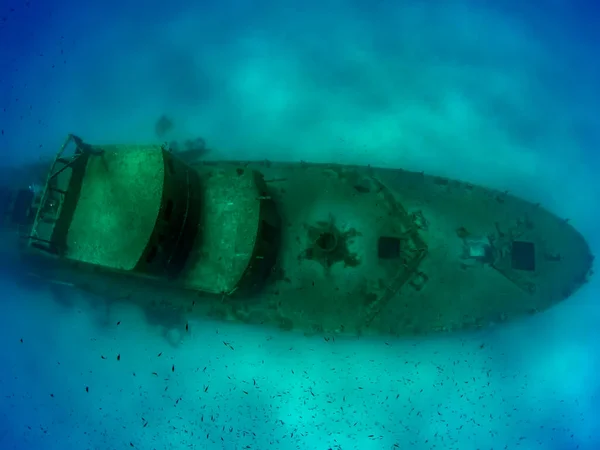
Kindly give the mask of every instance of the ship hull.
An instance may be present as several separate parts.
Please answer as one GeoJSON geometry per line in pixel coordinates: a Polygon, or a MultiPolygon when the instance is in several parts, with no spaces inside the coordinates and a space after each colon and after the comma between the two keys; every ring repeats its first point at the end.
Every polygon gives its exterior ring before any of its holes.
{"type": "Polygon", "coordinates": [[[142,277],[58,264],[40,255],[20,252],[25,272],[30,278],[90,293],[109,301],[125,301],[140,305],[152,321],[170,320],[166,327],[180,326],[195,317],[317,334],[407,336],[481,328],[518,319],[543,311],[567,298],[587,281],[593,260],[586,241],[569,223],[542,208],[511,195],[468,183],[414,172],[369,167],[259,161],[255,162],[203,162],[193,166],[202,178],[219,171],[254,171],[262,175],[282,219],[276,263],[260,290],[209,295],[186,288],[185,283],[154,277],[142,277]]]}

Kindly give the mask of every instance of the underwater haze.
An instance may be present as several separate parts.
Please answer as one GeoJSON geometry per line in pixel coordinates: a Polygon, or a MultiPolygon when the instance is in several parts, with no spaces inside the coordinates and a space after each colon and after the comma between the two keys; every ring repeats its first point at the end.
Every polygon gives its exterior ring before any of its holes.
{"type": "MultiPolygon", "coordinates": [[[[161,116],[172,140],[205,139],[209,159],[248,159],[347,163],[413,169],[505,190],[542,205],[573,222],[599,254],[600,82],[598,11],[581,3],[556,0],[523,2],[307,0],[302,2],[233,0],[204,2],[107,0],[102,2],[4,0],[0,6],[0,150],[4,167],[53,157],[69,131],[92,143],[159,143],[161,116]]],[[[419,339],[331,339],[196,320],[167,330],[145,320],[139,308],[125,304],[107,305],[62,286],[26,285],[18,269],[0,273],[0,449],[95,449],[344,449],[483,449],[596,450],[600,448],[600,282],[597,275],[574,296],[543,314],[480,332],[419,339]]]]}

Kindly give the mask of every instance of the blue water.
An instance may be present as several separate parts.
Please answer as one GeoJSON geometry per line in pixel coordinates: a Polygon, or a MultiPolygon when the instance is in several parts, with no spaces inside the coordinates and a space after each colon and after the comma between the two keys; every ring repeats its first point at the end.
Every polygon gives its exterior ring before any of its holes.
{"type": "MultiPolygon", "coordinates": [[[[53,155],[69,131],[91,142],[156,142],[155,122],[163,113],[174,121],[170,139],[205,138],[213,158],[325,161],[404,167],[462,179],[513,192],[569,218],[599,254],[600,74],[598,11],[580,2],[367,1],[311,0],[300,2],[229,0],[209,2],[155,1],[3,1],[0,8],[0,150],[4,165],[17,165],[53,155]]],[[[189,332],[146,322],[140,310],[125,304],[105,309],[101,303],[63,287],[23,286],[17,270],[0,278],[0,449],[363,449],[530,449],[555,450],[600,449],[600,316],[598,276],[567,302],[525,322],[445,339],[332,341],[205,322],[191,321],[189,332]]]]}

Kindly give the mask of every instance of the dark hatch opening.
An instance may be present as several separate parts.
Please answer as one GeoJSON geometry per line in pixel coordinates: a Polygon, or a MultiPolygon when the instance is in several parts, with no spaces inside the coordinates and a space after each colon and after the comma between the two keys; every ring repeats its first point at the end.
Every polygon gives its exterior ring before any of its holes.
{"type": "Polygon", "coordinates": [[[400,257],[400,239],[395,237],[389,237],[381,236],[378,241],[378,257],[381,259],[396,259],[400,257]]]}
{"type": "Polygon", "coordinates": [[[513,269],[527,271],[534,271],[536,267],[535,260],[535,244],[531,242],[521,241],[512,241],[511,260],[511,265],[513,269]]]}

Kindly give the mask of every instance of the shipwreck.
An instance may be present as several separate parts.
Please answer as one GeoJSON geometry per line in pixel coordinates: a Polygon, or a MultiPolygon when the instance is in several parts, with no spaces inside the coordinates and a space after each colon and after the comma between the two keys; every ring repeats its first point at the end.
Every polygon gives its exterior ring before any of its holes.
{"type": "Polygon", "coordinates": [[[570,297],[591,275],[593,257],[584,238],[570,223],[541,207],[509,194],[465,182],[404,170],[330,164],[192,160],[166,145],[92,145],[70,134],[36,185],[27,177],[4,176],[0,188],[0,223],[5,247],[10,245],[28,276],[69,286],[107,298],[135,302],[147,310],[177,312],[182,318],[195,315],[220,320],[313,333],[349,335],[413,335],[481,328],[538,313],[570,297]]]}

